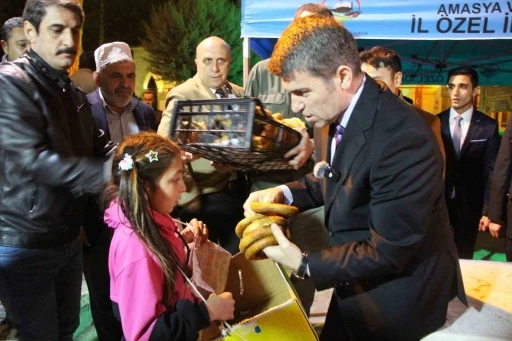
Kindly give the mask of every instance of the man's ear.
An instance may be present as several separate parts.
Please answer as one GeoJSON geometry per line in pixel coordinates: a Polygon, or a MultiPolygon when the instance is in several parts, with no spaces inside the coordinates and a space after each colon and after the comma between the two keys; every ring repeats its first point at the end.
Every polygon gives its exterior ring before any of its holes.
{"type": "Polygon", "coordinates": [[[32,45],[35,41],[36,37],[37,37],[38,33],[36,29],[29,21],[25,20],[24,23],[24,31],[25,35],[32,45]]]}
{"type": "Polygon", "coordinates": [[[0,44],[5,54],[7,54],[7,44],[4,40],[0,40],[0,44]]]}
{"type": "Polygon", "coordinates": [[[337,76],[339,77],[341,89],[344,90],[348,89],[351,85],[352,80],[353,76],[353,72],[351,68],[350,68],[346,65],[340,65],[337,70],[337,76]]]}
{"type": "Polygon", "coordinates": [[[98,87],[100,87],[100,76],[98,72],[96,71],[94,71],[92,75],[93,77],[93,79],[98,87]]]}
{"type": "Polygon", "coordinates": [[[397,71],[394,76],[394,81],[395,87],[398,91],[398,89],[402,82],[403,75],[401,71],[397,71]]]}

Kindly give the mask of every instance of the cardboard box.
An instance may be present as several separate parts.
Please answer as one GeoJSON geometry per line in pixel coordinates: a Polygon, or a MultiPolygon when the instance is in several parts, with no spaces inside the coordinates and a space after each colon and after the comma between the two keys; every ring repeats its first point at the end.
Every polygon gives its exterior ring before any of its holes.
{"type": "Polygon", "coordinates": [[[222,337],[217,328],[213,327],[204,331],[201,335],[200,341],[213,340],[238,341],[257,341],[261,340],[268,341],[316,341],[318,337],[294,291],[287,276],[277,263],[271,260],[248,261],[243,254],[239,253],[231,259],[226,287],[226,291],[231,292],[235,300],[235,319],[227,322],[233,327],[229,335],[222,337]]]}

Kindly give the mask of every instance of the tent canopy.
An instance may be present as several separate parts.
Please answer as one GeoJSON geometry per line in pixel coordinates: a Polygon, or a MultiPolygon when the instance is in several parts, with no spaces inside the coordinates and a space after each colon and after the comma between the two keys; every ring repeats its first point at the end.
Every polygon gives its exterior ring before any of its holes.
{"type": "MultiPolygon", "coordinates": [[[[377,46],[385,46],[397,51],[402,58],[405,84],[446,84],[447,69],[463,64],[469,64],[476,68],[480,75],[481,85],[512,85],[512,14],[512,1],[479,1],[469,0],[458,3],[451,3],[440,0],[395,0],[385,1],[371,0],[347,1],[325,0],[324,5],[331,9],[335,18],[344,24],[358,41],[358,45],[361,50],[377,46]]],[[[296,9],[308,1],[291,0],[278,2],[267,0],[242,0],[242,37],[251,38],[250,47],[263,58],[268,58],[278,37],[292,20],[296,9]]]]}

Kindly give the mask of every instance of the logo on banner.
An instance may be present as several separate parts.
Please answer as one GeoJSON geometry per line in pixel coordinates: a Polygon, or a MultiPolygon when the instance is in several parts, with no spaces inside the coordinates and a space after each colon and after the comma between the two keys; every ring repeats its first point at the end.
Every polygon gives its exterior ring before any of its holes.
{"type": "MultiPolygon", "coordinates": [[[[354,2],[350,1],[337,1],[330,9],[334,17],[342,22],[352,19],[357,18],[361,13],[361,5],[359,0],[356,0],[357,6],[357,11],[354,7],[354,2]]],[[[321,3],[325,5],[325,0],[321,3]]]]}

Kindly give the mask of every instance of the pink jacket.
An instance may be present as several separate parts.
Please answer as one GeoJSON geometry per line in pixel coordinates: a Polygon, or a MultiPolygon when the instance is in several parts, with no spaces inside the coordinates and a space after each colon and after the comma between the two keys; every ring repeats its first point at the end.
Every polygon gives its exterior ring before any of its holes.
{"type": "MultiPolygon", "coordinates": [[[[109,253],[110,293],[111,300],[118,305],[124,336],[128,340],[148,340],[152,333],[159,318],[165,313],[172,314],[176,309],[177,300],[185,299],[197,305],[197,300],[191,292],[182,274],[178,270],[175,276],[176,281],[172,298],[169,302],[163,302],[164,284],[163,271],[155,258],[151,255],[131,228],[129,223],[115,199],[105,212],[104,221],[110,227],[115,229],[109,253]]],[[[183,242],[177,235],[177,225],[170,216],[153,211],[152,213],[156,224],[160,229],[161,235],[170,242],[181,264],[186,262],[186,253],[183,242]]],[[[208,314],[206,308],[202,302],[203,307],[189,308],[186,314],[194,313],[198,311],[200,315],[208,314]]],[[[182,321],[172,326],[183,328],[182,321]]],[[[189,338],[178,337],[174,339],[184,340],[189,338]]],[[[205,315],[195,319],[203,320],[205,315]]],[[[178,319],[184,318],[182,313],[178,319]]],[[[159,326],[159,336],[162,331],[159,326]]],[[[165,326],[170,330],[170,326],[165,326]]]]}

